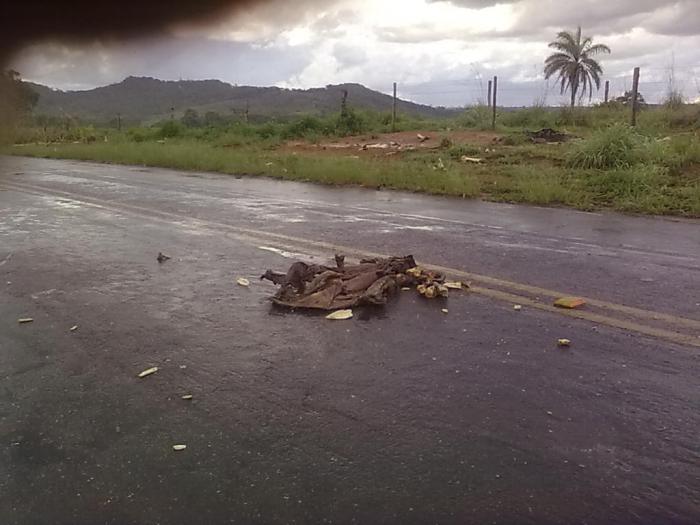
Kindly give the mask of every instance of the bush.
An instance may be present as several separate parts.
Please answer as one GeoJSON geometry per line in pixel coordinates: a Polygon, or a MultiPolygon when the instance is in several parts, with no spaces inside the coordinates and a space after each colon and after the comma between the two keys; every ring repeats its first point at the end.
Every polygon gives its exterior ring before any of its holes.
{"type": "Polygon", "coordinates": [[[355,112],[352,108],[346,108],[341,113],[336,122],[335,131],[339,136],[356,135],[361,133],[366,129],[364,121],[360,115],[355,112]]]}
{"type": "Polygon", "coordinates": [[[526,108],[515,111],[507,112],[501,116],[500,123],[507,127],[537,129],[548,128],[554,128],[556,121],[556,113],[549,109],[539,106],[530,108],[526,108]]]}
{"type": "Polygon", "coordinates": [[[582,108],[578,107],[572,108],[568,106],[563,106],[558,112],[555,121],[556,126],[573,126],[590,127],[592,124],[592,112],[587,108],[582,108]]]}
{"type": "Polygon", "coordinates": [[[158,135],[162,138],[173,138],[178,136],[182,134],[182,129],[181,125],[177,122],[173,120],[169,120],[161,125],[159,131],[158,135]]]}
{"type": "Polygon", "coordinates": [[[576,146],[567,159],[568,166],[581,169],[598,169],[627,168],[639,161],[637,150],[640,138],[631,127],[621,124],[616,124],[596,132],[587,139],[576,146]]]}
{"type": "Polygon", "coordinates": [[[479,105],[467,109],[458,119],[459,124],[464,127],[484,130],[485,129],[490,129],[492,120],[492,110],[485,106],[479,105]]]}
{"type": "Polygon", "coordinates": [[[328,135],[331,131],[330,126],[317,117],[310,116],[306,116],[289,124],[283,132],[284,138],[299,138],[323,135],[328,135]]]}

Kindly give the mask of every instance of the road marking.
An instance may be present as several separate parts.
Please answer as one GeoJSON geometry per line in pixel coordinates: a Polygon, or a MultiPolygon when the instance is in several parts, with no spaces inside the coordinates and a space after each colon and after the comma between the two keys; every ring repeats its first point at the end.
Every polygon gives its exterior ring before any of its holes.
{"type": "MultiPolygon", "coordinates": [[[[472,292],[512,303],[527,305],[541,310],[631,331],[676,343],[700,347],[700,335],[677,332],[640,323],[635,321],[664,322],[673,325],[700,330],[700,321],[664,313],[641,309],[594,299],[585,298],[588,305],[633,317],[637,320],[622,319],[584,310],[570,310],[560,309],[538,300],[540,296],[552,298],[570,295],[565,293],[438,265],[422,264],[425,268],[439,271],[449,275],[497,287],[492,288],[472,284],[472,292]],[[512,290],[533,295],[536,298],[511,293],[512,290]],[[499,286],[511,291],[499,290],[499,286]]],[[[228,230],[253,243],[276,243],[276,247],[292,251],[302,251],[311,247],[361,258],[368,257],[383,257],[387,255],[321,241],[317,241],[288,235],[235,226],[230,224],[147,208],[131,204],[121,203],[24,183],[1,181],[0,185],[22,192],[39,195],[52,194],[58,196],[66,196],[89,206],[106,209],[119,213],[127,213],[152,219],[159,219],[170,224],[174,223],[181,224],[184,219],[203,227],[228,230]]]]}
{"type": "MultiPolygon", "coordinates": [[[[680,261],[696,262],[694,258],[673,252],[662,250],[644,249],[629,245],[609,246],[587,242],[580,238],[567,238],[530,232],[524,230],[508,232],[504,227],[441,217],[383,210],[378,208],[355,205],[341,204],[297,198],[293,200],[287,198],[275,197],[253,191],[236,191],[229,189],[223,194],[210,191],[189,183],[184,186],[175,188],[149,181],[139,180],[137,184],[131,180],[107,175],[94,176],[87,169],[83,175],[73,173],[69,174],[52,175],[52,178],[75,179],[104,182],[117,181],[118,185],[130,187],[137,190],[143,186],[173,193],[187,194],[189,189],[194,188],[199,195],[216,198],[227,198],[237,196],[249,199],[263,199],[269,203],[296,204],[307,207],[306,211],[336,217],[348,217],[347,215],[337,214],[309,209],[313,206],[357,211],[381,216],[394,217],[415,221],[429,221],[451,225],[471,228],[475,231],[484,230],[502,231],[521,237],[535,237],[540,240],[556,243],[567,241],[582,249],[631,253],[643,256],[652,255],[680,261]]],[[[385,220],[366,217],[357,220],[382,222],[392,224],[385,220]]],[[[596,213],[571,210],[571,212],[587,215],[601,215],[596,213]]],[[[99,166],[103,168],[111,168],[124,167],[121,165],[109,164],[99,166]]],[[[225,175],[208,173],[215,176],[215,180],[224,180],[225,175]]],[[[151,168],[177,174],[178,172],[165,168],[151,168]]],[[[89,161],[73,161],[78,163],[90,165],[89,161]]],[[[139,171],[150,171],[141,169],[139,171]]]]}

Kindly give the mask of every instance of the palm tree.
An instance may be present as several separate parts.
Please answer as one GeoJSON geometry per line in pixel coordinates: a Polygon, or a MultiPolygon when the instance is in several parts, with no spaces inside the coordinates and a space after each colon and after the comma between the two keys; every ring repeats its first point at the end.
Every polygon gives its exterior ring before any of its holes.
{"type": "Polygon", "coordinates": [[[565,31],[559,32],[555,41],[550,43],[549,47],[558,51],[546,58],[544,71],[546,80],[557,74],[561,84],[561,93],[564,94],[568,90],[571,94],[571,108],[575,106],[576,97],[580,88],[581,92],[579,100],[588,92],[590,100],[594,84],[597,91],[600,87],[600,77],[603,71],[600,65],[593,57],[601,53],[611,53],[610,47],[603,44],[594,44],[591,37],[582,37],[581,27],[579,26],[576,33],[565,31]]]}

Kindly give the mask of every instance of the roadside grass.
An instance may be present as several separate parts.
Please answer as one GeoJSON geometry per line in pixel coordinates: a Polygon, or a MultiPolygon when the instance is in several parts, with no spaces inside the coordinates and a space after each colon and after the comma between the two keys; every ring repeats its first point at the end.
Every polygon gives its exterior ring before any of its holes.
{"type": "Polygon", "coordinates": [[[208,124],[205,117],[194,123],[184,120],[168,120],[149,126],[132,127],[124,131],[92,125],[75,126],[57,119],[31,124],[31,120],[14,130],[14,145],[0,151],[15,155],[61,158],[262,176],[335,185],[356,185],[371,188],[387,188],[444,195],[546,205],[561,205],[587,210],[606,208],[629,212],[700,217],[700,106],[679,104],[641,109],[636,129],[628,127],[629,108],[616,102],[589,108],[551,108],[539,106],[513,111],[498,110],[497,130],[501,135],[500,143],[488,146],[453,141],[452,131],[468,129],[488,130],[491,126],[492,110],[484,106],[471,106],[455,117],[429,120],[398,115],[396,131],[428,130],[442,138],[439,149],[403,152],[389,156],[353,156],[339,151],[334,156],[281,147],[291,140],[315,143],[351,134],[377,138],[377,134],[392,130],[391,113],[351,110],[344,114],[319,116],[307,115],[247,122],[220,119],[208,124]],[[533,144],[524,132],[548,127],[567,132],[579,138],[563,144],[533,144]],[[482,162],[460,162],[463,156],[481,158],[482,162]]]}
{"type": "Polygon", "coordinates": [[[350,155],[323,156],[300,152],[291,153],[278,149],[274,140],[222,145],[228,141],[209,142],[187,138],[177,138],[160,143],[153,141],[112,140],[108,142],[36,144],[5,148],[4,153],[50,158],[62,158],[244,175],[260,176],[333,185],[353,185],[378,189],[384,188],[507,202],[568,206],[584,210],[605,208],[628,212],[700,217],[700,147],[697,136],[677,136],[662,141],[634,137],[629,143],[626,136],[619,142],[632,152],[614,150],[608,158],[607,144],[601,138],[627,132],[616,129],[614,133],[607,130],[593,133],[588,138],[573,144],[549,145],[528,144],[487,148],[465,144],[451,145],[439,150],[407,152],[389,157],[357,157],[350,155]],[[485,160],[481,164],[461,163],[458,158],[464,154],[478,156],[485,160]],[[595,162],[570,162],[581,152],[591,155],[595,162]],[[625,162],[617,162],[615,155],[621,155],[625,162]]]}

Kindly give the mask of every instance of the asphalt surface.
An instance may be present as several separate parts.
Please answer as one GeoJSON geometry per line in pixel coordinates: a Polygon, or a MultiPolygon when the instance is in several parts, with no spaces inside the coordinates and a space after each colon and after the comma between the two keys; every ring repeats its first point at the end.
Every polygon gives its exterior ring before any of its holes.
{"type": "Polygon", "coordinates": [[[685,524],[700,523],[700,222],[505,205],[197,173],[6,157],[0,163],[0,512],[2,524],[310,523],[685,524]],[[474,291],[451,295],[444,303],[421,300],[414,292],[403,292],[385,308],[359,309],[352,321],[328,321],[322,316],[274,309],[267,299],[275,287],[256,279],[267,268],[283,270],[296,258],[329,261],[335,250],[331,244],[359,253],[414,254],[418,261],[474,274],[474,291]],[[558,292],[585,295],[591,302],[579,313],[554,311],[548,305],[558,292]],[[135,375],[153,365],[160,371],[141,380],[135,375]],[[155,260],[159,250],[173,257],[162,265],[155,260]],[[561,336],[573,342],[568,350],[556,347],[561,336]],[[236,277],[250,278],[249,289],[235,285],[236,277]],[[511,298],[520,298],[524,308],[515,312],[511,298]]]}

